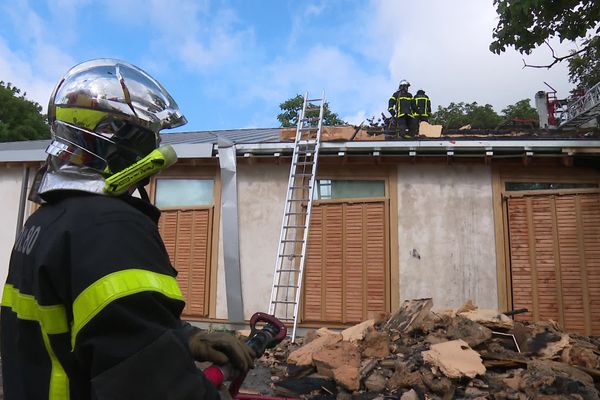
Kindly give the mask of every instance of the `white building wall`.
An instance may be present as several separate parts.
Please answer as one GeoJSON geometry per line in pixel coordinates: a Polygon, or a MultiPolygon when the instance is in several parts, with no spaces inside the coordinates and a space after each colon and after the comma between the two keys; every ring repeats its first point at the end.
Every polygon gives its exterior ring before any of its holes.
{"type": "MultiPolygon", "coordinates": [[[[21,192],[21,184],[23,177],[23,168],[16,168],[0,168],[0,192],[3,194],[0,197],[0,221],[3,221],[0,225],[0,294],[1,294],[8,271],[11,251],[15,240],[16,229],[18,218],[19,204],[21,192]]],[[[31,175],[36,171],[32,171],[31,175]]]]}
{"type": "Polygon", "coordinates": [[[414,298],[433,297],[434,308],[440,309],[460,306],[465,300],[471,299],[482,308],[494,308],[498,307],[491,167],[483,165],[438,164],[424,165],[403,165],[398,165],[398,223],[400,279],[399,286],[401,300],[414,298]]]}
{"type": "MultiPolygon", "coordinates": [[[[252,165],[244,164],[237,164],[237,173],[240,258],[244,312],[244,316],[248,319],[257,311],[267,312],[273,278],[273,274],[285,200],[289,168],[289,164],[278,165],[272,164],[267,165],[257,164],[252,165]]],[[[221,233],[219,249],[219,255],[216,317],[227,319],[227,309],[222,244],[224,240],[221,233]]]]}

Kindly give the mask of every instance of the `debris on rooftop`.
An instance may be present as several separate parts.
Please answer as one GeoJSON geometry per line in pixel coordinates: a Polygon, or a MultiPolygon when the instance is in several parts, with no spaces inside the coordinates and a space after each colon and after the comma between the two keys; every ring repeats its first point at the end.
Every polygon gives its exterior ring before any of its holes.
{"type": "Polygon", "coordinates": [[[397,312],[385,319],[379,318],[365,321],[339,333],[326,329],[315,330],[295,344],[285,341],[278,347],[269,351],[260,361],[260,367],[270,369],[269,394],[289,397],[329,399],[441,399],[467,398],[520,399],[540,398],[549,399],[600,399],[600,338],[563,332],[553,321],[536,323],[515,322],[504,314],[494,310],[482,310],[470,302],[455,310],[434,313],[432,299],[406,300],[397,312]]]}

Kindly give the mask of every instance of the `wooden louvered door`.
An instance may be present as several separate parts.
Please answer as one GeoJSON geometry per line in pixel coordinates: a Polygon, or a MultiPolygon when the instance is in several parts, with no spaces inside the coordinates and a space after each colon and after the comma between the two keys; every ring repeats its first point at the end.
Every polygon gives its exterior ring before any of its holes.
{"type": "Polygon", "coordinates": [[[213,207],[206,208],[174,210],[163,210],[159,224],[159,229],[172,263],[178,272],[177,279],[186,303],[182,316],[195,318],[208,316],[209,309],[208,305],[209,293],[208,287],[210,280],[210,255],[212,231],[213,207]]]}
{"type": "Polygon", "coordinates": [[[516,318],[535,321],[551,319],[556,321],[568,331],[586,334],[600,334],[600,195],[596,193],[583,193],[579,194],[564,194],[534,195],[507,199],[507,208],[513,308],[526,308],[531,311],[516,318]]]}
{"type": "Polygon", "coordinates": [[[313,206],[309,235],[303,287],[302,318],[303,322],[321,322],[354,323],[366,320],[370,312],[386,312],[387,277],[389,266],[387,252],[389,248],[386,218],[387,213],[385,201],[365,201],[354,203],[325,203],[313,206]]]}

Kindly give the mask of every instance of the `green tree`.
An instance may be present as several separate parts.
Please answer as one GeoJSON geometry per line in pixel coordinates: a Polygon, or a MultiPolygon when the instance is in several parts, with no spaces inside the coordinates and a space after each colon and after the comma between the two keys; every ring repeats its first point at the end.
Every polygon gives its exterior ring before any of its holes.
{"type": "MultiPolygon", "coordinates": [[[[304,97],[298,94],[298,95],[287,100],[279,105],[279,106],[282,111],[277,117],[282,127],[293,127],[297,126],[299,114],[303,108],[304,97]]],[[[328,102],[325,101],[323,119],[323,125],[331,126],[336,125],[343,125],[347,123],[340,119],[336,113],[331,112],[328,102]]],[[[310,118],[319,116],[319,110],[317,107],[316,109],[308,110],[306,117],[310,118]]],[[[309,106],[316,107],[312,104],[309,104],[309,106]]]]}
{"type": "Polygon", "coordinates": [[[452,102],[448,107],[443,107],[439,106],[436,112],[432,115],[431,124],[440,124],[449,129],[456,129],[470,124],[472,128],[479,129],[493,129],[501,122],[502,118],[494,111],[493,107],[489,104],[482,106],[476,102],[468,103],[462,102],[456,103],[452,102]]]}
{"type": "Polygon", "coordinates": [[[512,120],[513,118],[530,119],[537,121],[539,117],[536,109],[531,106],[529,99],[524,99],[519,101],[512,105],[507,106],[502,112],[504,119],[508,120],[512,120]]]}
{"type": "Polygon", "coordinates": [[[600,35],[589,39],[589,47],[587,51],[579,54],[577,54],[568,60],[569,76],[569,80],[578,87],[586,89],[590,88],[600,81],[600,35]]]}
{"type": "Polygon", "coordinates": [[[568,60],[569,66],[569,77],[572,82],[588,88],[597,82],[590,74],[598,72],[598,63],[600,23],[600,0],[569,0],[565,1],[547,0],[494,0],[499,19],[497,27],[493,30],[493,40],[490,46],[490,50],[497,54],[504,52],[506,48],[512,46],[523,54],[530,54],[533,49],[545,43],[549,46],[548,39],[556,37],[561,41],[572,41],[584,39],[580,49],[563,56],[557,56],[551,47],[553,61],[546,65],[524,65],[539,68],[549,68],[561,61],[568,60]],[[592,61],[591,68],[582,67],[583,63],[592,61]],[[595,30],[594,34],[588,36],[589,30],[595,30]]]}
{"type": "Polygon", "coordinates": [[[21,90],[11,84],[0,80],[0,142],[45,139],[50,138],[50,132],[49,127],[45,122],[45,118],[41,113],[42,109],[40,105],[36,103],[26,99],[26,93],[21,94],[21,90]]]}

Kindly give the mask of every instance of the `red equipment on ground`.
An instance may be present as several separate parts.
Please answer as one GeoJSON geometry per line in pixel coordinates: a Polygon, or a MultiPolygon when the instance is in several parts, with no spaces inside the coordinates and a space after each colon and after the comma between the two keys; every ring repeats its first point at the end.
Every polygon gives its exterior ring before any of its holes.
{"type": "MultiPolygon", "coordinates": [[[[274,347],[282,341],[287,335],[287,329],[283,323],[273,316],[262,312],[256,312],[250,320],[251,333],[245,342],[256,354],[256,358],[260,358],[264,353],[266,349],[274,347]],[[260,330],[256,328],[257,323],[265,323],[260,330]]],[[[242,400],[292,400],[288,398],[248,395],[239,395],[238,392],[247,374],[245,374],[233,377],[229,385],[228,390],[230,394],[234,399],[242,400]]],[[[204,374],[209,381],[218,388],[230,379],[233,371],[227,366],[221,366],[213,365],[203,370],[204,374]]]]}

